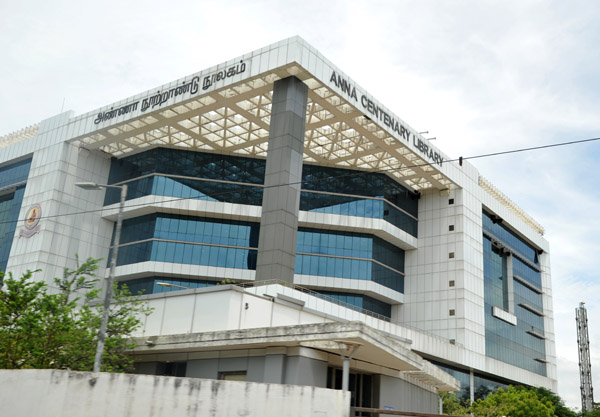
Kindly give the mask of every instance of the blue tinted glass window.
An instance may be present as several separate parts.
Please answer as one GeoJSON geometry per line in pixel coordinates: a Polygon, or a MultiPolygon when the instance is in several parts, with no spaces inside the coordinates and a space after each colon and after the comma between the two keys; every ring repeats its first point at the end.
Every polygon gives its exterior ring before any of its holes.
{"type": "Polygon", "coordinates": [[[166,148],[156,148],[120,159],[113,159],[109,176],[109,183],[119,182],[153,173],[180,175],[189,177],[228,181],[260,185],[264,182],[265,160],[261,159],[190,151],[166,148]]]}
{"type": "Polygon", "coordinates": [[[194,244],[150,241],[151,242],[136,243],[121,247],[120,246],[117,266],[125,265],[147,261],[152,261],[223,267],[256,270],[256,262],[257,250],[241,248],[226,248],[194,244]]]}
{"type": "Polygon", "coordinates": [[[522,261],[517,257],[513,257],[513,273],[521,278],[525,279],[528,282],[537,288],[541,290],[541,273],[533,268],[529,265],[522,261]]]}
{"type": "MultiPolygon", "coordinates": [[[[110,184],[128,181],[128,200],[154,194],[177,198],[191,198],[251,205],[262,205],[262,188],[257,186],[264,183],[265,160],[238,156],[212,154],[174,149],[156,148],[132,156],[112,160],[109,180],[110,184]],[[218,181],[236,182],[227,183],[218,181]]],[[[384,174],[310,165],[304,165],[301,204],[301,210],[317,211],[335,214],[381,218],[417,237],[418,194],[411,191],[384,174]],[[310,191],[355,195],[350,197],[314,193],[310,191]],[[383,198],[402,210],[397,209],[385,201],[360,198],[383,198]]],[[[105,204],[113,204],[119,202],[119,190],[107,189],[105,204]]]]}
{"type": "Polygon", "coordinates": [[[4,271],[7,265],[22,203],[25,187],[24,183],[28,178],[32,159],[30,158],[1,167],[0,168],[0,188],[4,191],[0,196],[0,270],[4,271]]]}
{"type": "Polygon", "coordinates": [[[126,286],[131,295],[143,295],[183,290],[185,289],[211,287],[211,286],[220,285],[218,281],[197,280],[191,279],[153,276],[151,277],[142,278],[118,282],[118,285],[122,287],[126,286]]]}
{"type": "Polygon", "coordinates": [[[122,227],[120,243],[123,244],[152,238],[232,246],[257,247],[259,230],[259,223],[240,222],[218,219],[187,216],[181,216],[163,213],[157,213],[124,220],[122,227]]]}
{"type": "Polygon", "coordinates": [[[475,400],[480,399],[484,399],[486,396],[499,388],[506,390],[509,384],[508,381],[504,381],[504,382],[475,374],[474,377],[474,383],[475,387],[474,392],[475,400]]]}
{"type": "Polygon", "coordinates": [[[378,200],[366,200],[360,197],[345,196],[317,193],[304,190],[301,193],[300,210],[332,214],[347,215],[362,217],[376,218],[385,220],[399,228],[416,237],[418,232],[418,221],[412,217],[384,201],[378,200]]]}
{"type": "Polygon", "coordinates": [[[259,223],[241,222],[217,219],[175,215],[163,213],[153,214],[125,220],[122,227],[121,244],[118,260],[118,265],[124,265],[152,260],[162,262],[167,262],[248,269],[256,269],[256,252],[259,230],[259,223]],[[159,241],[155,239],[171,240],[176,242],[159,241]],[[224,245],[233,247],[221,247],[212,245],[224,245]]]}
{"type": "MultiPolygon", "coordinates": [[[[493,306],[508,310],[506,285],[507,277],[506,263],[509,255],[512,259],[514,275],[526,275],[528,281],[535,280],[540,274],[516,257],[510,255],[494,244],[489,237],[484,236],[484,289],[485,311],[486,355],[499,360],[542,375],[546,376],[545,351],[545,344],[543,339],[536,335],[544,336],[543,317],[530,310],[542,312],[542,295],[517,280],[513,280],[514,312],[518,325],[514,326],[493,316],[493,306]]],[[[488,389],[481,385],[482,392],[488,389]]]]}
{"type": "MultiPolygon", "coordinates": [[[[429,360],[435,365],[458,380],[460,383],[460,391],[456,393],[457,398],[463,403],[470,400],[470,371],[451,366],[434,360],[429,360]]],[[[506,389],[511,382],[511,381],[496,379],[479,375],[475,372],[474,377],[474,400],[483,399],[490,393],[498,388],[506,389]]]]}
{"type": "Polygon", "coordinates": [[[485,287],[485,300],[489,305],[498,307],[508,311],[507,266],[507,254],[502,252],[500,249],[493,245],[490,239],[484,236],[484,245],[486,249],[484,252],[484,269],[486,278],[484,283],[485,287]]]}
{"type": "Polygon", "coordinates": [[[517,252],[521,256],[535,264],[539,264],[537,252],[533,247],[522,238],[512,231],[493,215],[483,211],[482,221],[483,223],[483,229],[492,235],[506,245],[517,252]]]}
{"type": "Polygon", "coordinates": [[[27,180],[29,175],[32,158],[29,158],[24,160],[0,167],[0,188],[4,188],[13,184],[19,183],[27,180]]]}
{"type": "Polygon", "coordinates": [[[460,384],[460,391],[456,392],[456,396],[460,401],[464,403],[470,400],[470,371],[453,367],[443,363],[432,360],[429,361],[438,367],[458,380],[460,384]]]}
{"type": "MultiPolygon", "coordinates": [[[[348,194],[369,197],[379,197],[387,200],[414,216],[418,217],[418,194],[414,193],[386,175],[379,173],[371,173],[346,169],[304,164],[302,174],[302,189],[308,191],[318,191],[331,193],[348,194]]],[[[358,205],[349,205],[346,210],[359,210],[358,205]]]]}
{"type": "Polygon", "coordinates": [[[542,298],[542,294],[531,290],[531,288],[527,287],[517,280],[514,280],[513,284],[514,288],[515,300],[515,304],[518,305],[519,303],[528,305],[539,311],[543,311],[542,298]]]}
{"type": "Polygon", "coordinates": [[[354,306],[357,311],[367,310],[391,319],[391,305],[371,297],[360,294],[346,293],[327,291],[318,291],[318,294],[322,295],[325,300],[331,298],[339,301],[343,303],[347,303],[346,307],[353,308],[354,306]]]}
{"type": "Polygon", "coordinates": [[[401,274],[370,260],[359,260],[302,254],[297,254],[295,264],[295,273],[309,275],[326,276],[340,278],[364,280],[370,280],[399,292],[403,292],[404,288],[404,276],[401,274]]]}
{"type": "Polygon", "coordinates": [[[394,269],[400,272],[404,272],[404,251],[398,248],[386,241],[372,235],[356,233],[343,232],[311,228],[304,228],[300,227],[298,231],[297,244],[297,252],[303,252],[313,254],[328,255],[346,257],[373,259],[384,265],[394,269]]]}
{"type": "MultiPolygon", "coordinates": [[[[120,159],[112,159],[109,177],[109,184],[140,178],[128,183],[128,200],[153,194],[179,198],[191,198],[254,205],[262,205],[262,189],[250,185],[262,185],[264,180],[265,161],[260,159],[162,148],[157,148],[120,159]],[[215,181],[200,181],[196,179],[217,180],[235,182],[239,184],[224,183],[215,181]],[[181,178],[172,176],[184,176],[193,178],[181,178]]],[[[106,191],[105,205],[119,202],[119,190],[110,189],[106,191]]]]}
{"type": "Polygon", "coordinates": [[[0,196],[0,270],[5,271],[10,253],[17,223],[25,189],[25,185],[21,185],[13,192],[6,194],[0,196]]]}
{"type": "MultiPolygon", "coordinates": [[[[170,178],[163,177],[159,174],[155,174],[148,178],[142,178],[128,182],[127,200],[143,197],[149,195],[158,195],[176,198],[189,198],[212,201],[218,201],[241,204],[256,205],[262,205],[262,187],[253,186],[241,184],[233,184],[210,181],[202,181],[194,179],[170,178]]],[[[119,203],[120,199],[120,195],[119,190],[111,189],[107,190],[104,205],[119,203]]]]}

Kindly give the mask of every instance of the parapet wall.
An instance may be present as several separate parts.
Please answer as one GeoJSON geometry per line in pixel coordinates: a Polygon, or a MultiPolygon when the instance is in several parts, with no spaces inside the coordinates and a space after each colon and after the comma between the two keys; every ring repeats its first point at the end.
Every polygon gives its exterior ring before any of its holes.
{"type": "Polygon", "coordinates": [[[0,416],[23,417],[37,416],[86,417],[112,416],[145,417],[213,416],[278,417],[282,416],[297,417],[315,416],[328,417],[349,417],[350,392],[305,386],[286,385],[142,375],[78,372],[57,370],[0,370],[0,416]]]}

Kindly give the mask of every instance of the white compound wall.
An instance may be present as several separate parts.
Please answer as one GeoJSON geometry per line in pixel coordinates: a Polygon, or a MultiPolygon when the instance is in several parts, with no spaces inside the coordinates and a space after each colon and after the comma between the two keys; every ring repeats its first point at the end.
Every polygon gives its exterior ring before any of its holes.
{"type": "Polygon", "coordinates": [[[219,417],[234,416],[257,417],[304,417],[309,416],[332,417],[348,417],[350,410],[350,392],[305,386],[271,384],[141,375],[77,372],[57,370],[0,370],[0,415],[15,417],[43,416],[48,417],[118,417],[122,416],[133,417],[202,417],[206,416],[219,417]],[[36,401],[29,401],[24,397],[25,393],[36,401]]]}

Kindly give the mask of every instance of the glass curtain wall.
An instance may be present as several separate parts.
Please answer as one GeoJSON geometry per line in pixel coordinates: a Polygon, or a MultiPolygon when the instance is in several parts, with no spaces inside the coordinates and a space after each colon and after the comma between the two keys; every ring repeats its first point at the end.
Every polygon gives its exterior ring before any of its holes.
{"type": "Polygon", "coordinates": [[[201,265],[255,270],[256,266],[259,224],[229,220],[175,215],[163,213],[153,214],[125,220],[122,227],[121,244],[117,263],[119,266],[147,261],[201,265]]]}
{"type": "MultiPolygon", "coordinates": [[[[261,205],[266,160],[246,157],[195,152],[165,148],[157,148],[121,159],[113,159],[109,176],[109,184],[128,183],[128,200],[153,195],[177,198],[190,198],[249,205],[261,205]]],[[[118,264],[124,265],[148,261],[201,265],[254,270],[256,266],[259,230],[259,223],[155,213],[124,221],[118,264]]],[[[305,164],[303,168],[300,210],[383,219],[412,235],[417,236],[418,195],[407,189],[386,175],[305,164]]],[[[387,242],[372,235],[316,229],[299,228],[295,273],[301,274],[364,280],[370,280],[399,292],[404,291],[404,251],[387,242]]],[[[391,307],[387,304],[359,294],[344,294],[335,296],[359,307],[390,317],[391,307]]],[[[128,283],[149,293],[158,291],[155,278],[145,278],[128,283]]],[[[105,205],[118,203],[119,191],[109,189],[106,194],[105,205]]]]}
{"type": "Polygon", "coordinates": [[[416,237],[418,225],[418,194],[412,192],[384,174],[304,164],[302,190],[300,206],[300,210],[383,219],[416,237]]]}
{"type": "Polygon", "coordinates": [[[484,284],[486,347],[486,355],[541,375],[546,376],[546,372],[541,275],[537,250],[503,224],[493,215],[483,211],[484,247],[484,284]],[[517,320],[516,327],[492,315],[494,306],[509,312],[509,278],[512,278],[512,295],[514,299],[513,310],[517,320]]]}
{"type": "MultiPolygon", "coordinates": [[[[265,166],[264,159],[186,151],[176,149],[156,148],[148,151],[121,159],[113,159],[109,176],[109,184],[126,182],[129,186],[127,200],[153,195],[185,199],[195,199],[261,206],[262,201],[265,166]]],[[[303,168],[300,210],[352,216],[382,219],[416,237],[418,224],[418,194],[412,192],[384,174],[304,164],[303,168]]],[[[105,205],[118,203],[120,196],[118,190],[108,188],[105,199],[105,205]]]]}
{"type": "MultiPolygon", "coordinates": [[[[434,360],[429,360],[435,365],[458,380],[460,384],[460,390],[456,394],[457,398],[465,405],[470,399],[471,384],[470,375],[470,371],[438,362],[434,360]]],[[[486,377],[475,372],[473,380],[474,384],[473,388],[474,396],[473,400],[483,399],[490,393],[499,388],[506,389],[511,382],[490,377],[486,377]]]]}
{"type": "Polygon", "coordinates": [[[25,190],[26,183],[29,174],[32,158],[29,158],[0,168],[0,270],[5,271],[10,253],[25,190]]]}
{"type": "Polygon", "coordinates": [[[404,289],[404,251],[385,241],[371,235],[354,233],[341,232],[319,229],[299,228],[297,241],[295,273],[300,274],[364,280],[369,280],[403,293],[404,289]]]}

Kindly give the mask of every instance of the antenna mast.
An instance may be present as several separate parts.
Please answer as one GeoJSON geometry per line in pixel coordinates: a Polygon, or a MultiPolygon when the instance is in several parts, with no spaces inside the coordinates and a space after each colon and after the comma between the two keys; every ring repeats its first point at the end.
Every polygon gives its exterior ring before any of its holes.
{"type": "Polygon", "coordinates": [[[584,302],[581,302],[579,306],[576,310],[577,338],[579,353],[580,385],[581,392],[582,410],[585,411],[593,411],[593,392],[591,372],[591,366],[589,346],[589,340],[587,314],[586,310],[584,306],[584,302]]]}

